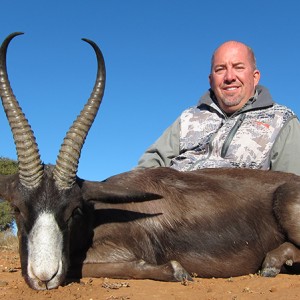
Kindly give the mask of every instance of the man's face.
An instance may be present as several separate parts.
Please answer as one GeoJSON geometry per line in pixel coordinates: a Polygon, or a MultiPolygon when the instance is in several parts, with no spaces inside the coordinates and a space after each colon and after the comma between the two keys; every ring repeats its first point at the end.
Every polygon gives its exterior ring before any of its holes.
{"type": "Polygon", "coordinates": [[[220,107],[227,113],[232,113],[242,108],[245,104],[254,94],[255,88],[259,81],[260,77],[260,72],[256,69],[254,69],[254,63],[248,49],[244,44],[236,42],[228,42],[220,46],[217,50],[216,50],[212,64],[212,69],[209,78],[210,85],[216,97],[220,107]]]}

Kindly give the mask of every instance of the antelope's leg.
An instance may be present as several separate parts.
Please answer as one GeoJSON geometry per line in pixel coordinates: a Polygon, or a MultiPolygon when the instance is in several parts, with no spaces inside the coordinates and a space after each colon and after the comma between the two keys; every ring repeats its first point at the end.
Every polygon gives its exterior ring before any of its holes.
{"type": "Polygon", "coordinates": [[[261,275],[267,277],[273,277],[277,275],[280,271],[284,264],[291,266],[295,263],[299,263],[300,261],[300,249],[291,243],[287,242],[285,242],[277,248],[267,253],[267,254],[262,266],[261,275]]]}
{"type": "Polygon", "coordinates": [[[130,279],[128,278],[137,279],[150,279],[162,281],[178,281],[187,280],[192,281],[191,277],[185,269],[176,261],[171,261],[165,264],[161,265],[152,265],[142,260],[130,262],[111,263],[107,263],[83,264],[82,269],[82,277],[102,277],[117,278],[130,279]]]}

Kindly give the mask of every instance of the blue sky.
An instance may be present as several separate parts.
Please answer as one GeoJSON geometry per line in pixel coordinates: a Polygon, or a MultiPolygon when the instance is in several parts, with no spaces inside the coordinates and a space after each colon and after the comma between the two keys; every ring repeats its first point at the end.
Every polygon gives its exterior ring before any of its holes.
{"type": "MultiPolygon", "coordinates": [[[[209,88],[208,81],[211,54],[218,45],[227,40],[238,40],[246,43],[254,49],[261,74],[260,83],[268,87],[275,101],[290,107],[299,115],[300,48],[299,1],[280,1],[266,0],[239,1],[163,0],[91,0],[79,1],[12,0],[1,2],[0,41],[12,32],[21,31],[26,34],[13,40],[8,51],[8,71],[13,90],[35,133],[42,160],[46,163],[55,163],[63,137],[90,95],[96,73],[96,63],[93,51],[81,38],[93,39],[101,48],[106,61],[107,75],[106,90],[101,108],[86,141],[81,156],[78,173],[80,177],[92,180],[99,180],[129,170],[135,166],[140,156],[178,116],[184,109],[197,103],[200,96],[209,88]]],[[[11,133],[2,109],[0,109],[0,156],[16,159],[16,152],[11,133]]]]}

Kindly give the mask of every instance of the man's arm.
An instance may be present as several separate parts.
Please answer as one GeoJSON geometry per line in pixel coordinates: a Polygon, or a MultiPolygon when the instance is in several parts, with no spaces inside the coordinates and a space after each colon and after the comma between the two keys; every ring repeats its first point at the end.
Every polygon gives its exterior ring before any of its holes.
{"type": "Polygon", "coordinates": [[[169,167],[170,165],[171,159],[179,155],[180,144],[180,123],[179,118],[169,127],[168,127],[162,135],[154,144],[149,147],[139,160],[137,168],[144,168],[165,167],[169,167]]]}
{"type": "Polygon", "coordinates": [[[271,170],[278,171],[282,171],[296,174],[300,176],[300,124],[298,119],[295,117],[289,121],[281,131],[275,143],[271,152],[271,170]]]}

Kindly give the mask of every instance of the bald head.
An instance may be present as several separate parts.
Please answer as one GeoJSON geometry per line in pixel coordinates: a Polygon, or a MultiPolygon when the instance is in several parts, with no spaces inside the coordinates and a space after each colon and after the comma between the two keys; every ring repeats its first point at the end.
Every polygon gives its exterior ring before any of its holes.
{"type": "Polygon", "coordinates": [[[256,64],[256,60],[254,52],[252,49],[252,48],[245,44],[237,41],[232,41],[234,40],[225,42],[218,47],[213,53],[211,60],[211,69],[212,69],[214,62],[214,60],[216,53],[224,48],[231,47],[239,47],[242,49],[243,47],[248,54],[248,57],[249,61],[253,68],[254,71],[257,67],[256,64]]]}

